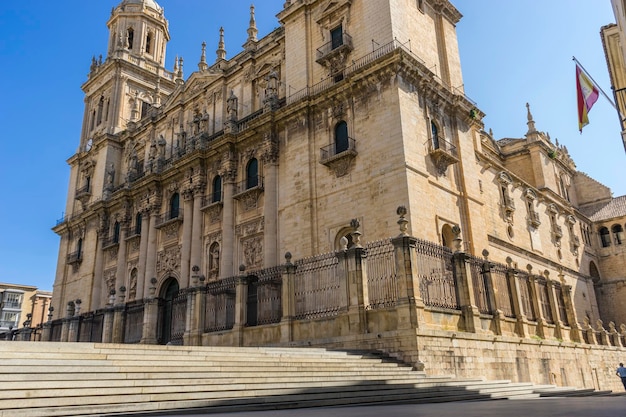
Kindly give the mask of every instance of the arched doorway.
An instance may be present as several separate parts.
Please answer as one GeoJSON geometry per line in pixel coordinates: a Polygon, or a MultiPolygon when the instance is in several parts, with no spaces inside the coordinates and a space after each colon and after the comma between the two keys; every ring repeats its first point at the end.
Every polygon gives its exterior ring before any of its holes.
{"type": "Polygon", "coordinates": [[[172,340],[173,330],[176,326],[174,314],[175,302],[179,292],[179,286],[178,281],[174,278],[170,277],[165,282],[162,287],[160,295],[159,308],[158,337],[158,344],[169,344],[172,340]]]}

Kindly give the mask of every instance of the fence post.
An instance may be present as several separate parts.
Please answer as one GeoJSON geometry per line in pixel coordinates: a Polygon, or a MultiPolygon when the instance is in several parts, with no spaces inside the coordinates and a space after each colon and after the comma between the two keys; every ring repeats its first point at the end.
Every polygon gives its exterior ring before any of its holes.
{"type": "Polygon", "coordinates": [[[537,329],[536,334],[541,338],[545,338],[545,328],[547,324],[544,316],[542,307],[539,303],[539,294],[538,287],[537,278],[532,272],[533,266],[529,264],[527,266],[528,274],[528,278],[530,283],[529,288],[529,294],[533,307],[535,313],[535,317],[537,324],[537,329]]]}
{"type": "Polygon", "coordinates": [[[150,279],[150,286],[148,290],[149,297],[145,299],[142,330],[142,336],[139,344],[157,344],[158,306],[158,299],[156,296],[155,298],[157,279],[154,277],[150,279]]]}
{"type": "Polygon", "coordinates": [[[355,232],[351,233],[353,245],[346,252],[347,259],[348,297],[348,312],[350,332],[356,331],[360,334],[367,332],[368,327],[366,313],[366,307],[369,303],[367,280],[367,265],[366,261],[367,253],[360,243],[361,233],[358,229],[360,225],[357,219],[351,220],[351,226],[355,232]]]}
{"type": "Polygon", "coordinates": [[[63,319],[62,326],[60,342],[65,342],[72,341],[74,340],[70,340],[70,325],[71,319],[74,315],[75,309],[75,305],[73,301],[69,301],[67,305],[65,318],[63,319]]]}
{"type": "Polygon", "coordinates": [[[112,315],[111,339],[110,340],[114,343],[123,343],[124,339],[125,315],[124,316],[125,308],[125,297],[126,287],[122,285],[119,289],[119,299],[117,301],[116,305],[114,297],[111,301],[114,306],[111,313],[106,313],[105,318],[110,315],[112,315]]]}
{"type": "Polygon", "coordinates": [[[485,259],[482,265],[481,272],[483,275],[483,280],[485,284],[485,290],[487,294],[489,305],[492,306],[492,311],[494,326],[494,333],[498,335],[502,335],[502,323],[504,320],[504,313],[499,307],[497,298],[495,293],[496,289],[491,272],[492,264],[488,259],[489,253],[485,248],[482,252],[482,254],[485,259]]]}
{"type": "Polygon", "coordinates": [[[544,275],[546,279],[548,296],[551,312],[555,326],[555,338],[559,339],[563,339],[563,324],[560,318],[558,309],[558,305],[555,294],[554,283],[549,277],[549,271],[544,271],[544,275]]]}
{"type": "Polygon", "coordinates": [[[583,338],[581,329],[576,313],[572,299],[572,294],[571,296],[572,289],[572,285],[566,285],[563,273],[559,270],[559,276],[561,283],[562,292],[563,300],[565,307],[568,321],[570,328],[570,340],[577,342],[583,342],[583,338]]]}
{"type": "Polygon", "coordinates": [[[419,328],[420,323],[424,323],[424,303],[419,288],[419,277],[416,270],[417,264],[417,259],[416,248],[417,238],[407,235],[408,221],[405,217],[407,213],[407,209],[403,206],[397,208],[397,213],[400,217],[397,223],[400,227],[401,234],[391,240],[394,246],[397,278],[398,284],[398,295],[397,306],[399,328],[419,328]]]}
{"type": "Polygon", "coordinates": [[[248,280],[245,274],[245,265],[241,264],[239,267],[240,274],[237,278],[236,283],[235,306],[235,322],[232,330],[236,341],[236,346],[243,346],[243,331],[246,324],[247,311],[248,280]]]}
{"type": "Polygon", "coordinates": [[[183,337],[183,343],[187,346],[197,346],[201,345],[202,327],[200,326],[201,318],[201,312],[199,308],[201,291],[199,285],[204,283],[205,278],[201,275],[199,266],[195,265],[192,268],[191,283],[191,287],[187,289],[187,298],[185,323],[185,331],[183,337]]]}
{"type": "Polygon", "coordinates": [[[295,265],[291,263],[292,255],[290,252],[285,252],[285,259],[286,261],[282,268],[282,287],[281,292],[282,312],[282,316],[280,324],[281,334],[281,343],[285,344],[291,342],[293,339],[293,324],[295,313],[294,282],[296,267],[295,265]]]}
{"type": "Polygon", "coordinates": [[[513,261],[511,257],[506,257],[507,268],[507,272],[506,274],[513,302],[513,308],[516,319],[516,331],[517,335],[524,338],[528,336],[527,318],[522,307],[522,303],[520,286],[518,278],[518,271],[512,267],[513,261]]]}
{"type": "Polygon", "coordinates": [[[611,320],[609,323],[609,333],[610,343],[612,346],[623,347],[621,336],[617,331],[615,323],[611,320]]]}
{"type": "Polygon", "coordinates": [[[42,330],[42,336],[41,341],[51,341],[52,335],[52,320],[54,308],[55,307],[51,306],[48,309],[47,322],[43,323],[42,330]]]}
{"type": "Polygon", "coordinates": [[[476,303],[474,292],[471,283],[471,273],[468,261],[469,256],[461,250],[462,240],[460,237],[461,230],[458,226],[454,226],[452,230],[455,236],[455,251],[453,255],[454,272],[459,292],[460,303],[465,325],[466,332],[477,332],[481,328],[480,317],[480,313],[476,303]]]}

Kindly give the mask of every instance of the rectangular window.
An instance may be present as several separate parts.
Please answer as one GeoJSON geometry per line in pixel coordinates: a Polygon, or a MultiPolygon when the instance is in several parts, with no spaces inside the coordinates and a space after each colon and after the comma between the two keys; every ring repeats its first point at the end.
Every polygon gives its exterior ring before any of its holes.
{"type": "Polygon", "coordinates": [[[331,49],[335,49],[342,45],[343,45],[343,35],[342,24],[331,31],[331,49]]]}

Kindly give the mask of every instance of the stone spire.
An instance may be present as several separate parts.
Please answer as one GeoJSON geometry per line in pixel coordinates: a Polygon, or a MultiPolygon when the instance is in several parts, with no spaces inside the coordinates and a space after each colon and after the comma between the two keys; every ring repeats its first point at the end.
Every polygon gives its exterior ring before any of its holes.
{"type": "Polygon", "coordinates": [[[198,64],[198,67],[200,71],[205,71],[209,68],[206,62],[206,42],[203,41],[202,45],[202,49],[200,61],[198,64]]]}
{"type": "Polygon", "coordinates": [[[527,111],[527,120],[528,130],[527,135],[535,133],[537,133],[534,120],[530,110],[530,106],[529,103],[526,103],[527,111]]]}
{"type": "Polygon", "coordinates": [[[249,28],[247,29],[248,37],[247,41],[250,42],[255,42],[257,41],[257,37],[258,31],[256,26],[255,13],[255,8],[253,4],[250,7],[250,17],[249,28]]]}
{"type": "Polygon", "coordinates": [[[220,35],[219,39],[218,48],[216,52],[217,57],[217,61],[224,60],[225,60],[226,56],[226,53],[224,39],[224,31],[223,27],[220,27],[220,35]]]}
{"type": "Polygon", "coordinates": [[[175,81],[178,83],[182,83],[184,82],[183,63],[183,58],[182,56],[177,59],[179,65],[175,65],[175,72],[174,70],[175,76],[175,81]]]}

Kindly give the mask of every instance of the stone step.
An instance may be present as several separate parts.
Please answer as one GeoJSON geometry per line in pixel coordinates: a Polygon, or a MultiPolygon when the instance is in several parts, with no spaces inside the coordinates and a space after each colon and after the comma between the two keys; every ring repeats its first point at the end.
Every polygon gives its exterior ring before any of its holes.
{"type": "Polygon", "coordinates": [[[154,412],[173,409],[208,409],[212,412],[253,410],[358,404],[464,401],[507,398],[535,398],[556,393],[561,394],[592,395],[584,390],[567,389],[559,390],[552,386],[516,383],[506,380],[487,381],[481,378],[455,378],[449,375],[429,376],[380,353],[359,351],[329,351],[317,348],[196,347],[78,343],[60,343],[0,342],[0,360],[7,365],[0,366],[0,417],[11,416],[37,417],[72,416],[109,413],[154,412]]]}

